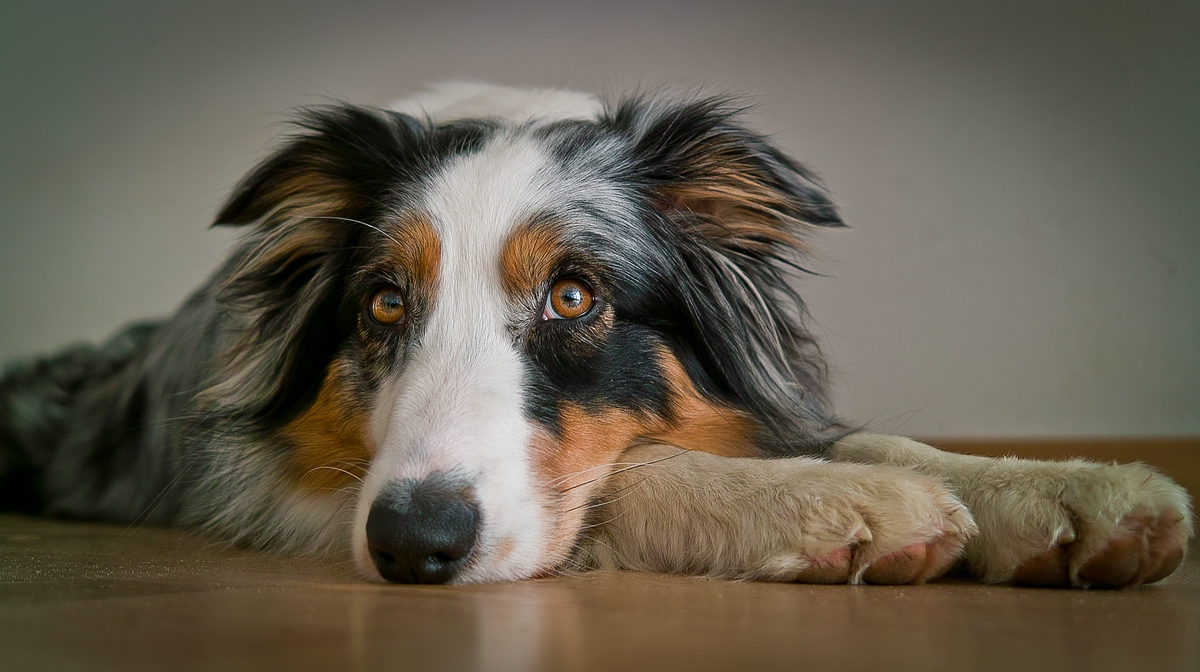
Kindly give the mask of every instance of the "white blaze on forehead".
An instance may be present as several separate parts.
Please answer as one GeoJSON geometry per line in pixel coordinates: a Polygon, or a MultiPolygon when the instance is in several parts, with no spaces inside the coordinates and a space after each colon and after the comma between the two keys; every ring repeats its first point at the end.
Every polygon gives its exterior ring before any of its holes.
{"type": "Polygon", "coordinates": [[[437,230],[442,254],[435,302],[425,322],[420,340],[397,379],[381,394],[374,421],[378,450],[359,501],[354,543],[360,566],[370,571],[370,559],[366,556],[365,523],[372,502],[384,485],[398,478],[420,479],[437,472],[460,476],[472,489],[481,511],[482,522],[472,567],[460,580],[499,580],[525,577],[540,566],[553,527],[539,498],[540,484],[534,482],[529,447],[532,430],[523,413],[523,368],[507,323],[510,311],[501,284],[500,260],[503,247],[513,228],[554,203],[549,160],[544,150],[527,137],[500,135],[476,153],[453,159],[429,180],[420,209],[437,230]]]}

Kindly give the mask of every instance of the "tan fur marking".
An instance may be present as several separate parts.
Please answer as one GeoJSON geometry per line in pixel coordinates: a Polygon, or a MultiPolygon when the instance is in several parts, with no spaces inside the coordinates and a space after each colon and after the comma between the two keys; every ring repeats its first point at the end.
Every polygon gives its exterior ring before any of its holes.
{"type": "Polygon", "coordinates": [[[668,209],[686,214],[703,215],[688,223],[709,239],[735,242],[740,247],[758,248],[773,244],[783,244],[802,250],[807,249],[803,242],[783,227],[790,219],[780,212],[787,206],[770,193],[757,193],[760,189],[751,184],[739,185],[746,178],[730,177],[730,182],[701,183],[668,192],[671,202],[668,209]]]}
{"type": "Polygon", "coordinates": [[[343,210],[354,204],[357,198],[349,184],[315,171],[309,171],[291,177],[275,185],[264,200],[268,202],[277,201],[279,210],[286,210],[290,214],[308,209],[332,212],[343,210]]]}
{"type": "Polygon", "coordinates": [[[542,434],[534,442],[535,461],[542,476],[561,490],[575,487],[600,475],[596,467],[613,462],[621,452],[638,443],[661,443],[726,457],[756,456],[752,442],[755,426],[743,413],[708,400],[699,393],[676,358],[664,349],[660,359],[671,387],[673,421],[612,408],[591,414],[573,404],[564,405],[560,419],[562,439],[557,442],[542,434]]]}
{"type": "Polygon", "coordinates": [[[439,274],[441,257],[441,242],[436,230],[427,218],[419,216],[406,220],[390,234],[394,241],[392,246],[395,263],[407,273],[414,285],[431,295],[439,274]]]}
{"type": "Polygon", "coordinates": [[[646,436],[656,442],[726,457],[751,457],[757,454],[753,445],[754,425],[746,414],[707,399],[695,388],[683,367],[674,355],[664,349],[660,356],[660,363],[665,370],[672,392],[672,409],[675,421],[666,426],[654,430],[646,436]]]}
{"type": "Polygon", "coordinates": [[[303,414],[283,429],[282,436],[291,448],[286,465],[288,474],[300,488],[312,491],[336,490],[355,483],[364,477],[373,454],[366,438],[367,409],[363,408],[349,395],[345,384],[343,366],[336,360],[330,367],[316,401],[303,414]]]}
{"type": "Polygon", "coordinates": [[[558,232],[545,222],[531,222],[516,229],[509,237],[504,246],[501,257],[501,275],[505,290],[511,295],[524,296],[535,293],[540,286],[549,280],[549,276],[564,251],[564,247],[558,232]]]}
{"type": "Polygon", "coordinates": [[[634,445],[665,442],[673,447],[727,457],[754,456],[752,441],[754,427],[744,414],[707,400],[695,389],[679,361],[664,348],[660,358],[672,391],[672,421],[613,408],[591,413],[573,404],[565,404],[560,415],[561,439],[557,440],[547,432],[538,431],[532,442],[535,472],[552,493],[558,494],[555,504],[560,514],[558,532],[548,546],[548,553],[565,553],[575,542],[577,532],[590,508],[589,499],[596,489],[604,486],[608,476],[623,467],[618,462],[622,453],[634,445]]]}
{"type": "Polygon", "coordinates": [[[553,483],[553,489],[561,491],[571,490],[600,475],[595,468],[612,462],[644,432],[646,424],[627,412],[616,409],[607,409],[595,414],[589,414],[575,404],[565,404],[561,416],[561,440],[555,440],[540,431],[534,440],[534,453],[537,472],[544,482],[553,483]]]}
{"type": "Polygon", "coordinates": [[[788,230],[788,226],[802,226],[806,223],[786,214],[794,209],[787,196],[766,182],[763,175],[735,148],[725,143],[717,142],[696,148],[690,163],[690,178],[682,185],[665,191],[665,210],[702,216],[689,222],[707,237],[728,242],[742,248],[764,248],[772,244],[784,244],[806,252],[807,246],[788,230]]]}
{"type": "Polygon", "coordinates": [[[644,423],[628,412],[616,409],[607,409],[595,414],[588,414],[580,407],[569,404],[564,406],[560,419],[561,439],[557,440],[542,430],[536,433],[531,445],[536,476],[550,491],[559,495],[552,503],[558,511],[558,529],[547,547],[547,554],[565,557],[573,545],[587,511],[587,502],[592,492],[601,485],[622,452],[631,445],[644,430],[644,423]]]}

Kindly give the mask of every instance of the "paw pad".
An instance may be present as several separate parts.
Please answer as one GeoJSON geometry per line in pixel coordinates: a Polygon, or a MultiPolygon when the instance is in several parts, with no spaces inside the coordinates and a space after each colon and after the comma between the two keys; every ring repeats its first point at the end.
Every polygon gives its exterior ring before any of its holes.
{"type": "Polygon", "coordinates": [[[1049,550],[1025,561],[1017,570],[1015,580],[1017,584],[1035,586],[1097,586],[1115,588],[1131,587],[1156,582],[1170,575],[1183,562],[1186,534],[1181,534],[1181,526],[1185,523],[1180,516],[1167,513],[1154,518],[1143,516],[1131,516],[1121,521],[1117,531],[1098,551],[1085,558],[1074,558],[1074,541],[1057,544],[1049,550]]]}
{"type": "Polygon", "coordinates": [[[797,582],[817,584],[864,583],[884,585],[921,584],[944,575],[954,563],[963,548],[964,539],[958,535],[948,534],[927,543],[915,543],[871,561],[856,578],[855,565],[863,561],[857,554],[868,549],[870,545],[853,548],[842,548],[815,560],[795,578],[797,582]]]}
{"type": "Polygon", "coordinates": [[[926,544],[921,543],[908,546],[901,550],[882,557],[867,567],[862,577],[865,582],[874,584],[893,585],[907,584],[916,581],[919,577],[923,579],[933,578],[921,576],[925,566],[928,554],[926,550],[926,544]]]}

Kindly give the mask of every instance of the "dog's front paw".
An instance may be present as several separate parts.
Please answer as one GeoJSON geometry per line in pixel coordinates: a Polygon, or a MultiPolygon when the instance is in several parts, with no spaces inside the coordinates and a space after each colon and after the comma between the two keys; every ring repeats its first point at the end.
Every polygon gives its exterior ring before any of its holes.
{"type": "Polygon", "coordinates": [[[1128,587],[1158,581],[1172,573],[1182,562],[1193,529],[1190,502],[1186,490],[1145,465],[1112,465],[1080,461],[1046,462],[1000,459],[964,478],[954,479],[976,518],[982,532],[967,548],[967,563],[972,576],[991,583],[1014,582],[1027,585],[1128,587]]]}
{"type": "Polygon", "coordinates": [[[832,473],[826,478],[807,480],[797,487],[793,522],[800,534],[793,547],[782,549],[776,564],[785,565],[785,559],[794,558],[798,570],[789,579],[807,583],[833,583],[920,584],[944,574],[962,554],[966,544],[977,532],[976,524],[965,506],[937,479],[905,469],[886,467],[868,467],[851,474],[832,473]]]}
{"type": "Polygon", "coordinates": [[[637,467],[614,473],[590,510],[593,520],[580,538],[580,560],[584,565],[743,579],[819,583],[920,583],[944,574],[961,555],[968,540],[978,531],[971,515],[939,478],[900,467],[830,463],[804,458],[770,460],[720,457],[662,446],[641,446],[626,452],[625,459],[637,467]]]}

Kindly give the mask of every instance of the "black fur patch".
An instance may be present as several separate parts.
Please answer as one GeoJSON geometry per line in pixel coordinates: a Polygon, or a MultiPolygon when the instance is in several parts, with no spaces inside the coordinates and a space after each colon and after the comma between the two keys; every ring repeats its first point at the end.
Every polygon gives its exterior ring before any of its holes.
{"type": "Polygon", "coordinates": [[[607,408],[617,408],[645,415],[669,416],[669,390],[664,374],[655,356],[661,341],[655,333],[637,324],[621,323],[581,346],[577,333],[581,327],[564,321],[550,321],[535,326],[527,348],[526,414],[557,434],[560,430],[560,418],[563,404],[569,403],[593,414],[607,408]]]}

